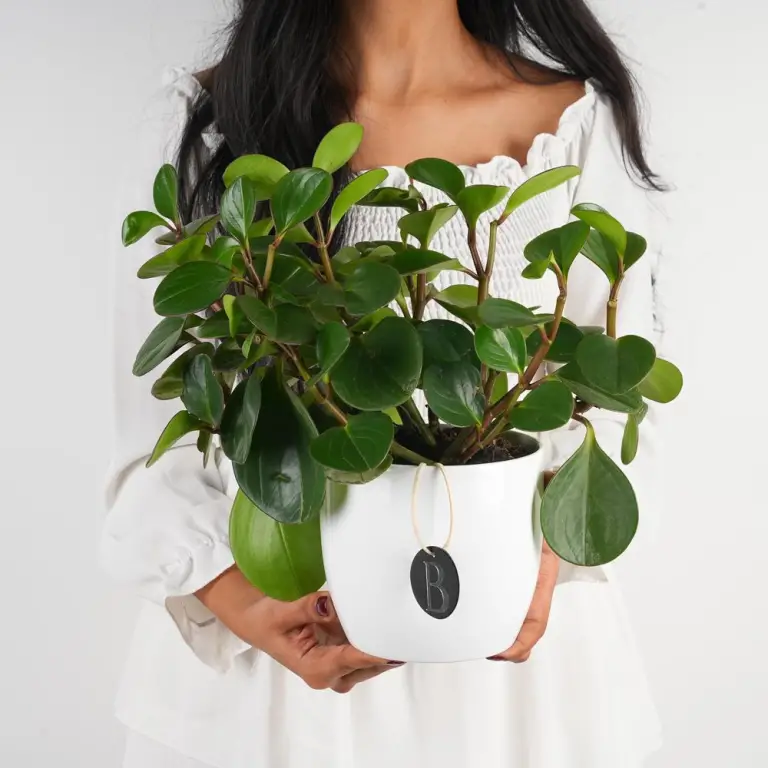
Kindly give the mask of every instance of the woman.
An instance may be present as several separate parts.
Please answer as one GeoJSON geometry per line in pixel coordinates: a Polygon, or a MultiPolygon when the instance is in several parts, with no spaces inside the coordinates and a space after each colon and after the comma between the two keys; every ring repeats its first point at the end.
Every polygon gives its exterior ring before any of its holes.
{"type": "MultiPolygon", "coordinates": [[[[227,542],[228,514],[235,485],[229,464],[221,456],[205,470],[193,444],[178,448],[149,471],[142,466],[170,412],[148,396],[147,382],[130,377],[130,360],[153,324],[148,284],[139,285],[131,275],[146,253],[121,258],[117,280],[117,451],[102,552],[108,570],[152,602],[142,612],[118,705],[118,715],[129,729],[125,768],[264,767],[364,768],[432,766],[444,768],[636,768],[658,744],[658,725],[610,570],[569,567],[546,549],[529,617],[513,647],[493,660],[453,666],[401,665],[395,660],[369,658],[345,643],[329,596],[321,592],[289,605],[265,598],[249,585],[234,564],[227,542]]],[[[167,153],[177,146],[182,200],[190,214],[214,210],[221,191],[217,180],[234,155],[263,151],[293,168],[309,164],[317,141],[337,122],[352,118],[365,125],[365,140],[350,172],[386,165],[393,185],[408,184],[402,166],[422,156],[440,156],[460,164],[470,182],[518,186],[525,178],[555,165],[576,164],[584,174],[525,209],[501,231],[494,294],[545,305],[553,287],[519,279],[521,246],[540,232],[566,222],[571,205],[581,200],[603,203],[630,228],[649,235],[646,191],[658,185],[643,153],[632,80],[613,44],[581,0],[267,0],[242,0],[221,63],[196,78],[181,70],[171,72],[167,90],[178,108],[159,110],[181,129],[181,139],[157,129],[167,153]]],[[[652,254],[630,273],[623,291],[622,333],[653,334],[652,254]]],[[[568,316],[587,325],[600,322],[606,297],[604,285],[588,261],[573,269],[568,316]]],[[[393,233],[397,213],[385,209],[358,209],[343,236],[357,242],[393,233]]],[[[146,191],[162,157],[143,150],[133,177],[141,191],[132,207],[146,207],[146,191]]],[[[583,439],[578,429],[565,429],[547,439],[554,469],[583,439]]],[[[434,247],[468,260],[464,237],[457,219],[442,231],[434,247]]],[[[603,412],[596,423],[606,450],[620,445],[620,425],[603,412]]]]}

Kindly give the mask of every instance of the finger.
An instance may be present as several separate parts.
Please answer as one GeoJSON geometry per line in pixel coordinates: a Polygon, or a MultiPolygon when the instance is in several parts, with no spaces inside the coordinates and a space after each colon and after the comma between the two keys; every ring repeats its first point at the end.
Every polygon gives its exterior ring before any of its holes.
{"type": "Polygon", "coordinates": [[[342,632],[340,623],[329,594],[325,593],[313,593],[298,600],[288,603],[281,603],[276,618],[277,628],[285,632],[302,627],[308,624],[317,624],[322,626],[330,633],[342,632]]]}
{"type": "Polygon", "coordinates": [[[342,677],[339,681],[332,686],[332,690],[341,694],[349,693],[356,685],[374,678],[386,672],[403,666],[404,664],[400,662],[393,662],[385,666],[379,666],[368,669],[358,670],[342,677]]]}
{"type": "Polygon", "coordinates": [[[559,571],[559,559],[545,541],[542,547],[542,554],[538,578],[530,609],[513,646],[505,652],[491,659],[496,660],[501,660],[519,663],[527,661],[534,647],[545,634],[551,609],[551,605],[559,571]]]}

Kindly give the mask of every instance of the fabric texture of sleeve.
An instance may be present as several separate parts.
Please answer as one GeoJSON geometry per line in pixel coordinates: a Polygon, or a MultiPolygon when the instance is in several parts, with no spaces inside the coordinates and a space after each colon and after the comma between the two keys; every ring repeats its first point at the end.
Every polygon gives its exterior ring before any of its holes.
{"type": "MultiPolygon", "coordinates": [[[[221,671],[228,669],[237,654],[250,649],[211,614],[193,594],[234,564],[228,541],[228,524],[233,493],[219,471],[220,453],[205,469],[193,435],[183,440],[148,470],[144,465],[164,427],[180,407],[177,401],[159,401],[151,396],[151,385],[170,361],[143,378],[136,378],[131,371],[136,352],[160,318],[152,312],[152,297],[158,281],[136,279],[137,268],[161,249],[153,242],[159,230],[123,252],[115,252],[112,259],[113,372],[112,385],[115,442],[107,491],[107,515],[102,537],[101,558],[104,568],[119,582],[129,586],[141,596],[166,607],[170,618],[176,623],[184,640],[203,662],[221,671]]],[[[152,210],[152,181],[161,164],[172,160],[174,147],[191,104],[197,96],[199,85],[185,70],[168,70],[164,88],[141,117],[137,132],[137,149],[130,157],[127,177],[118,203],[120,219],[131,210],[152,210]]]]}
{"type": "MultiPolygon", "coordinates": [[[[636,183],[626,168],[611,107],[606,98],[600,97],[593,132],[581,149],[577,163],[583,168],[576,187],[574,203],[595,203],[605,208],[629,230],[644,236],[648,241],[648,251],[627,273],[621,289],[617,321],[619,335],[637,334],[660,346],[662,323],[656,281],[660,250],[655,196],[636,183]]],[[[636,460],[623,470],[632,483],[638,498],[641,522],[631,548],[644,548],[655,537],[660,501],[654,496],[654,476],[659,470],[656,429],[657,405],[649,402],[649,411],[641,426],[640,446],[636,460]]],[[[566,317],[579,325],[605,326],[606,307],[609,291],[607,279],[593,263],[583,257],[576,260],[570,272],[566,317]]],[[[599,444],[614,461],[620,462],[620,452],[626,415],[594,408],[587,416],[595,429],[599,444]]],[[[542,436],[548,451],[548,466],[558,467],[565,463],[584,441],[584,427],[572,421],[568,426],[542,436]]],[[[611,572],[611,566],[588,568],[561,563],[559,583],[574,581],[605,581],[611,572]]]]}

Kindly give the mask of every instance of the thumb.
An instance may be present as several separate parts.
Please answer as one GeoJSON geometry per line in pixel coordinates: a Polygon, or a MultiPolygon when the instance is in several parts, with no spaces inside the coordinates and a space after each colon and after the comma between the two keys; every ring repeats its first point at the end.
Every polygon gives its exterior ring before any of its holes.
{"type": "Polygon", "coordinates": [[[284,604],[284,608],[281,612],[278,622],[282,630],[287,631],[301,627],[308,624],[331,625],[338,624],[338,619],[330,595],[326,592],[316,592],[292,602],[284,604]]]}

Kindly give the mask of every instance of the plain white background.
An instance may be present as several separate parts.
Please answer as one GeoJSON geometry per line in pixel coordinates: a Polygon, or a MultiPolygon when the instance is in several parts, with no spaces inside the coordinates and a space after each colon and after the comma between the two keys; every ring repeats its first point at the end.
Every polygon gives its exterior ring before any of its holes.
{"type": "MultiPolygon", "coordinates": [[[[4,235],[0,249],[4,322],[2,369],[2,481],[0,485],[0,764],[22,768],[119,768],[121,731],[111,718],[111,700],[132,628],[134,605],[108,585],[96,566],[103,477],[108,463],[107,276],[109,260],[120,256],[113,200],[137,112],[157,87],[164,64],[202,64],[211,34],[226,16],[222,0],[133,0],[124,3],[89,0],[0,0],[0,71],[2,75],[0,198],[4,235]]],[[[666,748],[651,761],[651,768],[757,768],[768,765],[768,743],[762,736],[768,687],[768,625],[761,564],[768,535],[768,513],[762,481],[766,417],[762,331],[768,269],[763,236],[768,172],[764,62],[768,9],[752,0],[598,0],[597,10],[637,63],[652,109],[652,142],[663,171],[678,189],[666,200],[671,224],[666,250],[672,295],[670,354],[688,375],[684,401],[668,411],[664,433],[670,459],[665,490],[668,502],[655,561],[643,570],[627,568],[626,591],[665,726],[666,748]]]]}

